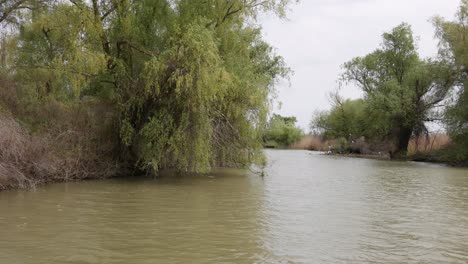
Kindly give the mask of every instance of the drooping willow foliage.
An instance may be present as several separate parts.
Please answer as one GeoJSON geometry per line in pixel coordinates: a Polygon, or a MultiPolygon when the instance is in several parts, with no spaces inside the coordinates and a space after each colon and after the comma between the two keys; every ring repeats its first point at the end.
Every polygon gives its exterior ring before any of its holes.
{"type": "Polygon", "coordinates": [[[283,17],[289,0],[203,0],[72,0],[54,1],[0,0],[0,23],[6,28],[2,48],[9,50],[0,69],[19,84],[22,100],[38,102],[50,97],[65,102],[74,102],[91,98],[112,104],[115,114],[115,131],[119,139],[120,159],[147,171],[156,172],[164,167],[189,172],[205,172],[214,166],[243,166],[261,158],[261,140],[271,97],[274,93],[274,83],[278,78],[287,76],[289,72],[282,59],[262,37],[256,18],[260,13],[271,12],[283,17]]]}

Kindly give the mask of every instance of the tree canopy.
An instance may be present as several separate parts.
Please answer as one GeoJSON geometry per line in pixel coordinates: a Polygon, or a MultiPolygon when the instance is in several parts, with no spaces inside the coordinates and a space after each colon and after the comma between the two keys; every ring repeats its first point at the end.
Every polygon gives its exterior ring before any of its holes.
{"type": "Polygon", "coordinates": [[[276,79],[289,75],[289,71],[283,60],[262,38],[261,29],[254,21],[261,12],[272,12],[283,17],[289,0],[216,0],[200,1],[178,0],[140,0],[99,0],[39,1],[15,0],[0,2],[0,23],[16,24],[2,46],[10,48],[6,59],[8,71],[19,85],[22,101],[37,102],[51,98],[68,104],[92,98],[111,104],[116,114],[114,122],[121,159],[145,171],[154,172],[164,168],[171,168],[186,172],[205,172],[214,166],[222,165],[243,166],[255,161],[262,145],[262,135],[276,79]]]}
{"type": "Polygon", "coordinates": [[[382,137],[392,142],[394,146],[391,156],[405,156],[410,138],[414,134],[418,135],[427,132],[424,122],[433,120],[438,118],[434,110],[445,99],[455,80],[451,67],[443,61],[420,58],[417,52],[411,27],[404,23],[383,34],[381,47],[364,57],[357,57],[344,64],[344,72],[342,76],[343,81],[352,82],[358,85],[364,93],[364,99],[367,104],[368,114],[376,120],[379,127],[376,131],[382,132],[382,137]]]}

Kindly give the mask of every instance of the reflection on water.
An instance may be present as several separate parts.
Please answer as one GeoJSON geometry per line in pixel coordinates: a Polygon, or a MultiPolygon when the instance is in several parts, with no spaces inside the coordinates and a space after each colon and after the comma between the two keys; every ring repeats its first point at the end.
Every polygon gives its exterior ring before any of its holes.
{"type": "Polygon", "coordinates": [[[59,184],[42,187],[34,191],[14,191],[0,193],[0,263],[274,263],[468,263],[468,170],[416,163],[379,161],[322,156],[303,151],[267,151],[270,162],[264,178],[247,171],[221,170],[210,176],[182,177],[167,177],[155,180],[143,179],[126,179],[59,184]]]}

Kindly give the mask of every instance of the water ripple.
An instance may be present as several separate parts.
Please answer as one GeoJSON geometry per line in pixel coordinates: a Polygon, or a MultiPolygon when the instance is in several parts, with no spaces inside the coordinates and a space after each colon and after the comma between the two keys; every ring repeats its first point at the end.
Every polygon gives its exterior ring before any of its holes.
{"type": "Polygon", "coordinates": [[[220,170],[207,177],[167,177],[155,180],[145,179],[126,179],[50,185],[31,191],[15,191],[0,193],[0,264],[56,263],[237,263],[468,263],[468,171],[419,163],[395,162],[343,158],[315,155],[300,151],[267,151],[270,163],[265,172],[265,177],[239,170],[220,170]]]}

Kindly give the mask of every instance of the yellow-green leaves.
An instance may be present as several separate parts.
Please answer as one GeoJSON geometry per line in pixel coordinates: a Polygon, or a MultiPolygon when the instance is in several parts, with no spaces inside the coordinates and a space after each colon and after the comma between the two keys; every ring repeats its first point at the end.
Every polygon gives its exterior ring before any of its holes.
{"type": "Polygon", "coordinates": [[[89,13],[66,4],[59,4],[52,9],[36,15],[29,23],[24,25],[23,29],[17,38],[20,44],[17,51],[16,64],[19,79],[35,79],[40,81],[37,85],[44,87],[42,94],[38,94],[39,97],[54,96],[65,99],[76,98],[88,87],[89,82],[105,69],[106,63],[105,57],[96,44],[96,34],[89,17],[89,13]]]}
{"type": "Polygon", "coordinates": [[[36,100],[49,97],[64,101],[78,101],[87,96],[112,103],[116,118],[115,136],[120,139],[121,159],[145,170],[156,172],[161,169],[170,168],[188,172],[205,172],[214,166],[244,166],[255,160],[260,160],[261,130],[265,124],[275,79],[289,74],[282,60],[262,38],[260,29],[252,22],[260,12],[274,11],[282,15],[288,1],[284,0],[252,1],[228,0],[190,1],[145,0],[137,1],[89,0],[91,1],[51,2],[48,8],[36,10],[13,38],[18,43],[14,58],[15,76],[22,83],[21,87],[36,100]]]}
{"type": "Polygon", "coordinates": [[[142,76],[145,86],[145,92],[148,94],[155,96],[159,95],[160,91],[160,78],[162,74],[163,65],[159,61],[158,57],[154,57],[149,60],[150,61],[145,62],[143,70],[142,76]]]}

